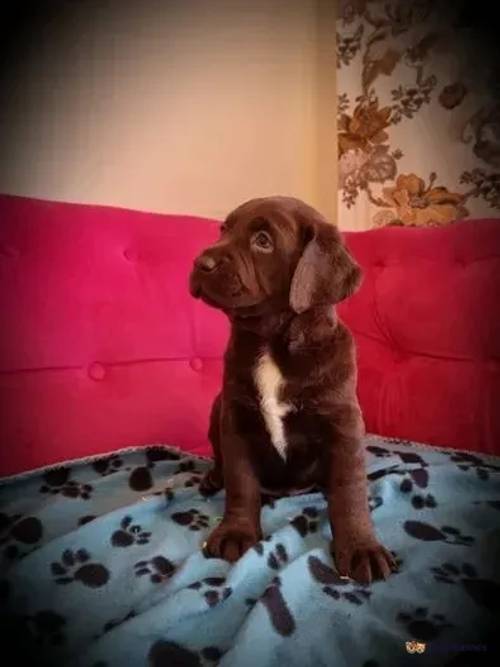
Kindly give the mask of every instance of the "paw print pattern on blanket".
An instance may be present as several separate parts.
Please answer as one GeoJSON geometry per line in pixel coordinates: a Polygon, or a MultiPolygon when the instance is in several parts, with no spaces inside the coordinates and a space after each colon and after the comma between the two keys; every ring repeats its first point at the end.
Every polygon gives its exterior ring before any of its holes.
{"type": "Polygon", "coordinates": [[[207,577],[200,581],[195,581],[187,587],[189,589],[198,590],[205,600],[210,608],[217,605],[222,601],[227,599],[232,593],[232,587],[224,587],[226,579],[223,577],[207,577]]]}
{"type": "Polygon", "coordinates": [[[266,589],[259,602],[263,604],[267,611],[273,628],[276,632],[282,636],[290,636],[296,630],[296,622],[281,592],[281,578],[275,577],[271,583],[266,589]]]}
{"type": "Polygon", "coordinates": [[[147,463],[150,468],[154,467],[156,463],[164,461],[172,461],[179,460],[181,456],[178,452],[172,451],[165,447],[148,447],[146,450],[146,457],[147,463]]]}
{"type": "Polygon", "coordinates": [[[193,531],[197,531],[208,528],[210,520],[209,516],[194,508],[193,508],[183,512],[177,512],[171,515],[171,519],[178,524],[186,527],[193,531]]]}
{"type": "Polygon", "coordinates": [[[397,616],[397,621],[404,624],[411,638],[421,640],[427,641],[435,639],[440,636],[443,631],[454,626],[446,622],[446,618],[441,614],[430,614],[428,609],[423,607],[418,607],[412,613],[400,612],[397,616]]]}
{"type": "Polygon", "coordinates": [[[316,508],[311,506],[303,509],[301,514],[293,518],[290,523],[302,537],[306,537],[308,534],[317,532],[319,525],[319,514],[316,508]]]}
{"type": "Polygon", "coordinates": [[[151,535],[150,532],[143,531],[141,526],[136,524],[132,524],[133,520],[131,516],[125,516],[120,523],[120,528],[113,533],[111,537],[111,544],[115,547],[128,547],[134,545],[144,545],[148,543],[151,535]]]}
{"type": "Polygon", "coordinates": [[[186,461],[182,461],[179,466],[177,472],[180,473],[192,472],[188,479],[184,483],[184,487],[193,487],[200,484],[203,478],[203,474],[199,472],[196,468],[195,461],[191,460],[186,461]]]}
{"type": "Polygon", "coordinates": [[[485,482],[489,480],[491,472],[500,472],[500,466],[496,466],[485,462],[478,456],[472,454],[461,452],[452,452],[448,454],[450,456],[450,460],[456,463],[458,468],[459,469],[465,472],[475,472],[478,479],[485,482]]]}
{"type": "Polygon", "coordinates": [[[7,559],[12,560],[19,558],[35,550],[37,543],[39,543],[43,535],[43,527],[41,521],[36,517],[31,516],[15,515],[10,516],[0,512],[0,546],[6,545],[3,554],[7,559]]]}
{"type": "Polygon", "coordinates": [[[449,544],[465,546],[471,546],[475,540],[472,536],[463,535],[459,529],[449,526],[443,526],[439,529],[427,523],[409,520],[404,522],[404,529],[407,534],[417,539],[425,541],[442,541],[449,544]]]}
{"type": "Polygon", "coordinates": [[[194,474],[193,474],[185,481],[184,486],[187,487],[193,487],[199,485],[202,479],[203,479],[203,475],[196,473],[194,474]]]}
{"type": "Polygon", "coordinates": [[[199,653],[188,649],[176,643],[167,641],[158,640],[151,648],[148,654],[148,666],[153,667],[210,667],[222,659],[223,653],[218,647],[210,646],[203,648],[199,653]]]}
{"type": "Polygon", "coordinates": [[[475,567],[469,563],[464,563],[459,567],[447,562],[440,566],[431,568],[436,581],[449,584],[461,584],[470,597],[479,605],[494,613],[500,613],[500,583],[478,577],[475,567]]]}
{"type": "MultiPolygon", "coordinates": [[[[394,455],[399,456],[402,462],[406,464],[417,464],[425,468],[428,464],[417,452],[396,451],[398,450],[392,451],[382,447],[372,445],[367,447],[367,451],[369,452],[378,458],[389,458],[394,455]]],[[[398,441],[398,444],[402,442],[404,441],[398,441]]]]}
{"type": "Polygon", "coordinates": [[[152,488],[154,484],[153,478],[150,471],[149,467],[145,466],[139,466],[133,469],[129,477],[128,483],[131,490],[138,492],[143,492],[152,488]]]}
{"type": "Polygon", "coordinates": [[[418,510],[426,508],[433,509],[437,507],[437,503],[435,498],[431,493],[426,495],[416,495],[412,497],[412,506],[418,510]]]}
{"type": "Polygon", "coordinates": [[[280,646],[280,664],[302,667],[312,655],[316,664],[337,664],[344,656],[329,640],[333,623],[343,628],[343,646],[352,647],[352,667],[382,667],[396,644],[405,656],[405,640],[436,636],[436,642],[495,641],[500,602],[500,580],[495,571],[495,553],[499,548],[500,475],[487,467],[489,480],[479,479],[477,469],[493,464],[500,467],[500,460],[479,453],[476,460],[463,460],[462,453],[394,445],[371,435],[366,444],[380,447],[368,456],[367,473],[375,474],[369,488],[369,503],[380,539],[390,548],[396,547],[404,566],[387,581],[366,586],[339,577],[329,551],[329,530],[324,496],[320,493],[276,499],[262,511],[263,539],[236,566],[203,558],[200,546],[224,509],[222,495],[209,501],[183,486],[193,476],[211,468],[211,463],[177,451],[125,451],[115,454],[124,462],[118,469],[109,455],[96,469],[91,462],[71,463],[46,479],[46,471],[3,483],[0,489],[0,549],[0,605],[21,617],[20,638],[33,635],[41,663],[112,667],[125,664],[214,666],[235,655],[234,664],[273,663],[274,646],[280,646]],[[61,489],[75,487],[83,492],[85,484],[94,485],[90,501],[65,496],[61,489]],[[412,498],[435,496],[436,508],[414,507],[412,498]],[[15,544],[20,557],[8,561],[2,552],[15,544]],[[131,473],[137,487],[154,485],[143,493],[129,489],[131,473]],[[176,653],[175,642],[185,650],[176,653]],[[327,614],[316,613],[321,606],[327,614]]]}
{"type": "Polygon", "coordinates": [[[117,472],[121,469],[123,465],[123,461],[119,455],[113,454],[113,455],[101,458],[96,461],[92,462],[92,467],[95,472],[104,477],[117,472]]]}
{"type": "Polygon", "coordinates": [[[267,561],[268,566],[272,569],[277,570],[281,567],[287,564],[288,560],[288,555],[286,550],[283,544],[279,543],[275,546],[274,550],[269,553],[267,561]]]}
{"type": "MultiPolygon", "coordinates": [[[[283,544],[279,543],[269,552],[267,559],[267,566],[274,570],[278,570],[287,564],[289,559],[287,551],[283,544]]],[[[260,556],[264,556],[264,545],[261,540],[252,547],[255,552],[260,556]]],[[[273,536],[264,537],[264,542],[270,542],[273,536]]]]}
{"type": "Polygon", "coordinates": [[[63,552],[60,562],[52,562],[50,568],[55,582],[59,584],[68,584],[75,581],[79,581],[87,587],[96,588],[104,586],[108,581],[110,577],[108,569],[101,564],[93,562],[89,562],[92,556],[84,549],[79,549],[75,552],[68,549],[63,552]]]}
{"type": "MultiPolygon", "coordinates": [[[[400,485],[400,489],[404,494],[411,493],[418,487],[420,489],[426,489],[429,485],[428,463],[418,454],[414,452],[397,451],[393,451],[377,446],[367,446],[368,451],[378,458],[388,458],[394,455],[398,455],[403,463],[408,464],[415,464],[421,467],[410,470],[400,470],[397,465],[369,474],[368,478],[373,481],[382,477],[389,475],[398,475],[403,476],[400,485]]],[[[433,509],[437,507],[437,502],[435,498],[432,494],[417,494],[411,497],[412,506],[418,510],[426,508],[433,509]]]]}
{"type": "Polygon", "coordinates": [[[323,585],[322,591],[336,600],[344,600],[352,604],[361,605],[371,596],[371,592],[367,586],[357,584],[349,579],[343,579],[330,567],[318,558],[311,555],[308,559],[308,567],[312,577],[317,582],[323,585]]]}
{"type": "Polygon", "coordinates": [[[152,583],[157,584],[164,582],[174,574],[175,570],[174,564],[166,557],[159,555],[147,560],[143,560],[136,563],[135,562],[134,569],[136,577],[140,577],[144,575],[149,575],[149,578],[152,583]]]}
{"type": "MultiPolygon", "coordinates": [[[[397,465],[377,471],[368,475],[368,479],[373,481],[389,475],[403,476],[400,485],[400,491],[405,494],[412,493],[416,487],[422,489],[426,489],[429,484],[429,474],[425,467],[416,468],[408,471],[400,470],[397,465]]],[[[412,504],[415,509],[432,508],[437,507],[437,502],[435,498],[432,494],[428,494],[424,495],[416,494],[411,499],[412,504]]]]}
{"type": "Polygon", "coordinates": [[[38,490],[42,493],[59,494],[67,498],[89,500],[92,494],[93,486],[89,484],[85,484],[81,483],[76,480],[71,479],[71,468],[60,467],[50,470],[44,473],[42,477],[43,483],[38,490]]]}
{"type": "Polygon", "coordinates": [[[179,460],[180,456],[177,452],[171,451],[163,447],[150,447],[146,449],[145,456],[146,460],[145,465],[135,467],[130,474],[128,482],[130,489],[137,492],[143,492],[153,488],[154,482],[151,470],[154,469],[156,464],[163,461],[170,461],[179,460]]]}

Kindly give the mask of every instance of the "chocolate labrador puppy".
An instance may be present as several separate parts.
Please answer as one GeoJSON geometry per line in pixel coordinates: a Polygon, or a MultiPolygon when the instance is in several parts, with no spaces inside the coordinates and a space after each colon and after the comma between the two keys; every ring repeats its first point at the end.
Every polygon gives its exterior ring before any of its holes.
{"type": "Polygon", "coordinates": [[[220,240],[196,258],[190,281],[191,293],[228,315],[231,325],[231,335],[225,355],[223,386],[213,405],[209,433],[214,452],[215,465],[202,482],[201,489],[206,495],[226,488],[226,505],[223,519],[205,544],[208,555],[234,561],[263,537],[260,524],[261,493],[283,495],[319,487],[325,492],[333,535],[332,550],[339,574],[364,582],[387,577],[395,567],[393,556],[377,541],[369,512],[362,436],[365,429],[356,394],[356,369],[354,341],[350,332],[337,317],[332,305],[352,295],[360,283],[361,271],[344,246],[338,230],[306,203],[286,196],[249,200],[231,213],[222,226],[220,240]]]}

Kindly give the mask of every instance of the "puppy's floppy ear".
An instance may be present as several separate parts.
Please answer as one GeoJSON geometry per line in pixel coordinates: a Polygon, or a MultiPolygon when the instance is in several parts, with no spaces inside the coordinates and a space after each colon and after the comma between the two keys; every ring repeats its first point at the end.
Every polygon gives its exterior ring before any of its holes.
{"type": "Polygon", "coordinates": [[[302,255],[299,260],[292,279],[289,299],[291,308],[298,313],[304,312],[313,306],[339,303],[354,293],[361,283],[361,270],[344,245],[341,235],[336,227],[321,220],[315,221],[305,226],[306,242],[302,255]]]}

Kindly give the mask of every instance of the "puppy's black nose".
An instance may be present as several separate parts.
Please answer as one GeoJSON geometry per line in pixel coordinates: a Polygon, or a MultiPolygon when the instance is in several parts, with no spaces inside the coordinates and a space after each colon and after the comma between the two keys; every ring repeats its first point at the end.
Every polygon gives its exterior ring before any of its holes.
{"type": "Polygon", "coordinates": [[[203,271],[208,273],[213,271],[217,267],[218,263],[212,255],[206,254],[201,254],[195,261],[195,266],[199,269],[203,271]]]}

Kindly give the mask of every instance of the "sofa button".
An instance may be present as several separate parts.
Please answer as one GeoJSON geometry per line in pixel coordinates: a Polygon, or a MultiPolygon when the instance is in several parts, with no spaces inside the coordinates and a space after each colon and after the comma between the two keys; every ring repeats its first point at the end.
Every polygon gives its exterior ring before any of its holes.
{"type": "Polygon", "coordinates": [[[124,256],[127,260],[132,262],[137,260],[138,259],[137,252],[132,249],[125,249],[123,253],[124,256]]]}
{"type": "Polygon", "coordinates": [[[95,362],[88,367],[88,374],[91,379],[98,381],[103,380],[106,374],[106,370],[102,364],[95,362]]]}
{"type": "Polygon", "coordinates": [[[200,372],[203,368],[203,363],[202,359],[198,357],[195,357],[190,360],[190,365],[192,369],[196,372],[200,372]]]}

